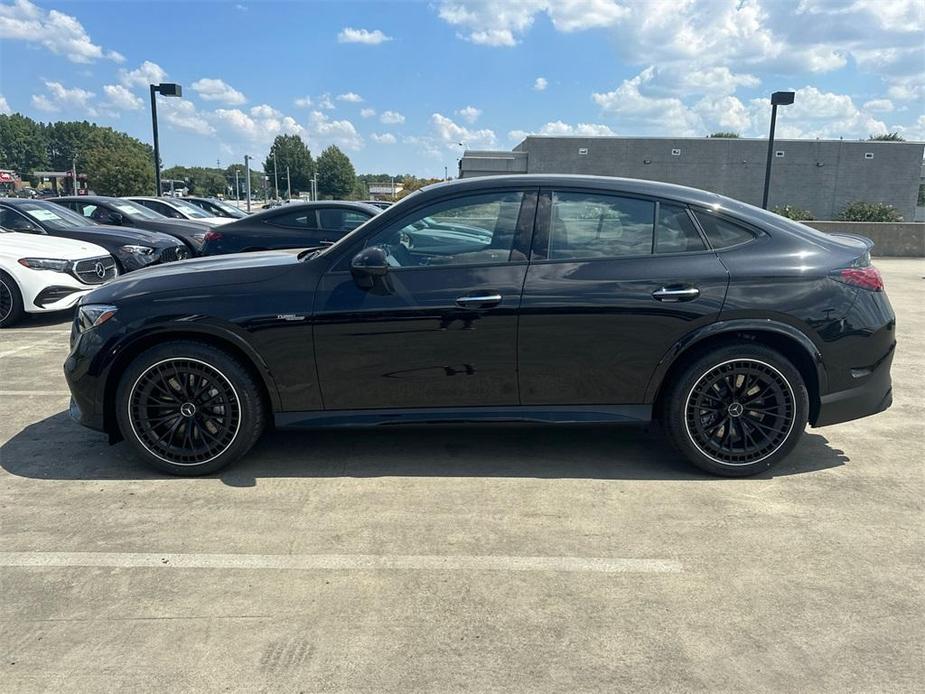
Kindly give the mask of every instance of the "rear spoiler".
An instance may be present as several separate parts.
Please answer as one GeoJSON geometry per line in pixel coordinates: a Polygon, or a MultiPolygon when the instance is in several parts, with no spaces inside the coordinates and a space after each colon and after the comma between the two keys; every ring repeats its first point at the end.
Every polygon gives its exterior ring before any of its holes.
{"type": "Polygon", "coordinates": [[[865,236],[857,234],[838,232],[833,232],[828,235],[835,237],[843,238],[861,242],[866,246],[866,250],[869,251],[875,246],[875,242],[869,238],[865,236]]]}

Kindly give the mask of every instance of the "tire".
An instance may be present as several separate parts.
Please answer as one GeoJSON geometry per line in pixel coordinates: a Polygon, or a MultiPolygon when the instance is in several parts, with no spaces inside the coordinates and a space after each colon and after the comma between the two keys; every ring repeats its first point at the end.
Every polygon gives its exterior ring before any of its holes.
{"type": "Polygon", "coordinates": [[[4,272],[0,272],[0,328],[5,328],[13,326],[23,318],[24,310],[22,296],[17,284],[10,275],[4,272]]]}
{"type": "Polygon", "coordinates": [[[262,434],[267,416],[260,389],[254,377],[237,358],[209,344],[183,340],[165,343],[149,349],[136,357],[122,374],[117,388],[115,404],[118,424],[125,440],[144,461],[158,469],[175,475],[190,476],[209,474],[226,466],[246,454],[262,434]]]}
{"type": "Polygon", "coordinates": [[[712,474],[729,477],[745,477],[768,470],[787,456],[800,440],[806,427],[809,408],[808,392],[800,373],[784,356],[772,349],[751,343],[737,342],[710,351],[695,358],[683,369],[667,392],[662,413],[664,427],[673,445],[694,465],[712,474]]]}

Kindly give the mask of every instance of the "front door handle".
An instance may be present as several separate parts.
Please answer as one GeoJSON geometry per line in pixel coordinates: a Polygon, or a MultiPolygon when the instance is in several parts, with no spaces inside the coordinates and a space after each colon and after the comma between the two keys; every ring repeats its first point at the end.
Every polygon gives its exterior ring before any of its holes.
{"type": "Polygon", "coordinates": [[[502,299],[502,295],[498,294],[476,294],[458,297],[455,304],[463,308],[487,308],[495,306],[500,303],[502,299]]]}
{"type": "Polygon", "coordinates": [[[657,300],[668,303],[685,301],[689,301],[697,298],[700,294],[700,290],[695,287],[673,288],[664,287],[652,293],[652,296],[657,300]]]}

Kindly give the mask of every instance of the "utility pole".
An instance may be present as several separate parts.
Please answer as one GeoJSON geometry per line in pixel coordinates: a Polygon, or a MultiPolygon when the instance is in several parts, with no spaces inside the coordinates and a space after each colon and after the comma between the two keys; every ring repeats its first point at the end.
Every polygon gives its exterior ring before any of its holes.
{"type": "Polygon", "coordinates": [[[72,179],[73,187],[72,194],[77,196],[78,192],[78,182],[76,168],[76,156],[72,162],[72,179]]]}
{"type": "Polygon", "coordinates": [[[444,175],[444,182],[447,182],[448,180],[448,168],[446,164],[444,167],[445,172],[444,175]]]}
{"type": "Polygon", "coordinates": [[[251,193],[250,170],[249,166],[250,156],[246,154],[244,158],[245,162],[245,177],[246,210],[249,214],[251,210],[251,193]]]}
{"type": "Polygon", "coordinates": [[[274,166],[274,184],[275,196],[278,202],[279,198],[278,173],[277,159],[277,155],[275,150],[273,154],[274,166]]]}
{"type": "Polygon", "coordinates": [[[236,201],[240,203],[240,198],[239,175],[239,171],[236,167],[234,171],[235,173],[235,191],[236,201]]]}
{"type": "Polygon", "coordinates": [[[291,202],[291,187],[290,170],[289,166],[286,167],[287,189],[287,201],[291,202]]]}
{"type": "Polygon", "coordinates": [[[391,196],[393,202],[395,199],[395,179],[393,175],[391,178],[391,196]]]}

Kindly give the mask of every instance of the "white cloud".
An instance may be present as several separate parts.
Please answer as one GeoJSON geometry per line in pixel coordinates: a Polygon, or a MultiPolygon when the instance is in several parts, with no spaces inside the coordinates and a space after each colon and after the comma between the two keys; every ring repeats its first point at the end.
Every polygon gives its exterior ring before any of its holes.
{"type": "Polygon", "coordinates": [[[335,105],[331,99],[330,94],[326,93],[318,97],[317,106],[326,110],[335,110],[335,105]]]}
{"type": "Polygon", "coordinates": [[[48,94],[32,95],[32,104],[37,109],[50,112],[65,111],[71,113],[80,113],[95,117],[98,113],[92,105],[92,101],[95,95],[93,92],[80,88],[67,88],[58,82],[46,81],[44,82],[48,94]]]}
{"type": "Polygon", "coordinates": [[[376,110],[368,107],[361,109],[360,114],[363,118],[368,118],[372,117],[376,115],[376,110]]]}
{"type": "Polygon", "coordinates": [[[495,46],[514,46],[532,25],[536,14],[544,11],[558,31],[571,32],[611,26],[630,13],[628,9],[614,0],[443,0],[438,11],[440,18],[461,30],[461,37],[476,44],[495,46]]]}
{"type": "Polygon", "coordinates": [[[305,108],[311,107],[314,104],[310,96],[303,96],[295,99],[294,103],[296,107],[305,108]]]}
{"type": "Polygon", "coordinates": [[[395,136],[391,133],[387,133],[379,134],[374,133],[369,136],[374,142],[382,144],[395,144],[397,140],[395,136]]]}
{"type": "Polygon", "coordinates": [[[548,80],[543,77],[537,77],[533,85],[533,90],[538,91],[545,91],[548,85],[548,80]]]}
{"type": "Polygon", "coordinates": [[[697,117],[676,97],[663,97],[648,95],[642,91],[655,75],[655,68],[649,67],[631,79],[626,80],[617,88],[609,92],[592,94],[592,98],[601,108],[605,114],[616,117],[624,127],[629,126],[647,134],[690,136],[701,134],[697,117]]]}
{"type": "Polygon", "coordinates": [[[350,103],[359,103],[363,101],[362,96],[353,92],[347,92],[339,95],[335,98],[338,100],[350,103]]]}
{"type": "Polygon", "coordinates": [[[438,141],[450,149],[457,149],[461,143],[468,149],[488,149],[495,146],[496,138],[494,131],[487,129],[472,130],[459,125],[449,118],[439,113],[434,113],[431,117],[431,123],[433,127],[438,141]]]}
{"type": "Polygon", "coordinates": [[[603,124],[581,123],[574,126],[560,120],[548,122],[537,131],[531,132],[520,130],[513,130],[508,133],[509,138],[513,140],[521,140],[530,135],[555,136],[613,136],[617,134],[608,126],[603,124]]]}
{"type": "Polygon", "coordinates": [[[875,112],[890,112],[894,110],[894,104],[888,99],[876,99],[865,102],[863,105],[864,110],[875,112]]]}
{"type": "Polygon", "coordinates": [[[143,100],[134,94],[124,86],[112,84],[103,86],[103,90],[108,100],[108,104],[114,108],[124,110],[139,110],[143,105],[143,100]]]}
{"type": "Polygon", "coordinates": [[[184,99],[165,99],[160,102],[159,111],[170,125],[178,129],[201,135],[211,135],[215,133],[215,129],[208,121],[205,114],[200,113],[192,102],[184,99]]]}
{"type": "Polygon", "coordinates": [[[129,71],[123,68],[119,70],[119,79],[122,84],[129,87],[147,87],[151,84],[158,84],[166,80],[167,74],[165,70],[155,63],[148,61],[144,61],[137,69],[129,71]]]}
{"type": "Polygon", "coordinates": [[[64,56],[73,63],[89,63],[104,57],[117,62],[124,60],[116,51],[104,51],[102,47],[93,43],[83,26],[76,18],[56,10],[46,11],[27,0],[16,0],[11,4],[0,5],[0,39],[17,40],[40,44],[55,54],[64,56]]]}
{"type": "Polygon", "coordinates": [[[456,114],[460,116],[465,121],[470,124],[474,123],[479,118],[482,113],[482,110],[470,105],[456,111],[456,114]]]}
{"type": "Polygon", "coordinates": [[[218,78],[202,78],[197,81],[192,83],[191,87],[204,101],[216,101],[228,105],[241,105],[247,101],[245,95],[218,78]]]}
{"type": "Polygon", "coordinates": [[[277,135],[284,134],[298,135],[303,136],[307,133],[306,129],[293,118],[284,114],[266,103],[251,108],[246,112],[240,109],[217,109],[211,117],[221,136],[226,137],[229,133],[233,136],[240,137],[257,146],[268,146],[277,135]]]}
{"type": "Polygon", "coordinates": [[[405,122],[405,116],[399,112],[393,111],[384,111],[380,116],[380,122],[384,124],[400,124],[405,122]]]}
{"type": "Polygon", "coordinates": [[[274,108],[267,104],[263,104],[261,105],[255,106],[250,109],[250,115],[255,118],[270,119],[278,119],[282,118],[282,113],[274,108]]]}
{"type": "Polygon", "coordinates": [[[12,109],[10,107],[8,102],[4,96],[0,93],[0,114],[4,115],[8,115],[12,113],[12,109]]]}
{"type": "Polygon", "coordinates": [[[393,39],[377,29],[370,31],[366,29],[360,29],[345,27],[338,35],[338,43],[357,43],[369,45],[377,45],[393,39]]]}
{"type": "Polygon", "coordinates": [[[346,119],[336,120],[330,118],[320,111],[313,111],[310,115],[308,126],[308,132],[323,146],[334,144],[343,149],[360,150],[365,144],[352,122],[346,119]]]}

